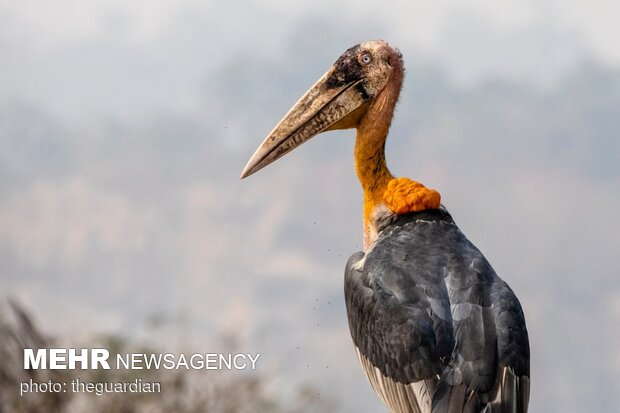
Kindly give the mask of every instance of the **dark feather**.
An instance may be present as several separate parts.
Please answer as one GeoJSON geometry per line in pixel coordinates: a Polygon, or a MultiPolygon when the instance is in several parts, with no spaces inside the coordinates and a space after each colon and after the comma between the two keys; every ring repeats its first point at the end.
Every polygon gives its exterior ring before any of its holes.
{"type": "Polygon", "coordinates": [[[519,302],[506,283],[499,278],[483,255],[460,231],[444,208],[396,217],[386,221],[375,242],[366,255],[359,251],[348,260],[345,276],[345,294],[350,330],[365,370],[373,386],[393,412],[417,412],[417,405],[408,410],[400,406],[418,404],[421,412],[431,412],[442,413],[483,412],[526,413],[529,396],[529,346],[524,317],[519,302]],[[428,406],[418,400],[419,396],[405,390],[412,384],[418,388],[435,388],[428,406]]]}

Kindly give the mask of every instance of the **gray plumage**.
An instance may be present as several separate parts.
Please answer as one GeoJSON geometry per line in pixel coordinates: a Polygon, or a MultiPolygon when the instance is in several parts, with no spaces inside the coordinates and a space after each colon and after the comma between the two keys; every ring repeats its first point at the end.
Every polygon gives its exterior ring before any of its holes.
{"type": "Polygon", "coordinates": [[[345,276],[345,297],[351,334],[362,365],[374,389],[394,413],[445,413],[476,412],[526,413],[529,396],[529,342],[522,309],[510,287],[498,277],[484,256],[461,232],[446,210],[442,208],[395,217],[384,223],[375,242],[366,254],[359,252],[351,256],[347,264],[345,276]]]}

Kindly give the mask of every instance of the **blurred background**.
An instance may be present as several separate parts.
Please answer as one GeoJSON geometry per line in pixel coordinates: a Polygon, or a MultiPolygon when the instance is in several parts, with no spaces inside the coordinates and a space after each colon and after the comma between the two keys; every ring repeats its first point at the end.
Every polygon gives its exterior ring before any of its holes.
{"type": "MultiPolygon", "coordinates": [[[[293,5],[284,1],[65,1],[24,1],[0,3],[0,293],[28,314],[9,331],[19,330],[28,316],[52,342],[72,347],[114,339],[126,346],[148,345],[160,351],[249,352],[262,354],[255,376],[262,383],[259,397],[268,400],[264,411],[298,411],[299,400],[312,411],[370,413],[384,411],[358,365],[349,336],[343,300],[343,269],[349,255],[361,249],[361,192],[353,168],[353,131],[337,132],[319,136],[274,165],[242,182],[237,178],[251,153],[291,105],[347,48],[362,41],[383,38],[402,51],[408,72],[386,151],[393,174],[411,177],[439,190],[454,219],[519,296],[526,314],[532,347],[531,412],[614,411],[620,403],[620,93],[620,3],[614,0],[401,1],[379,6],[377,2],[317,0],[293,5]]],[[[196,403],[196,411],[244,411],[196,403]]],[[[222,384],[222,375],[205,375],[200,379],[222,384]]],[[[19,350],[3,366],[22,362],[19,350]]],[[[6,319],[16,316],[8,303],[2,313],[6,319]]],[[[203,382],[191,381],[198,395],[203,382]]]]}

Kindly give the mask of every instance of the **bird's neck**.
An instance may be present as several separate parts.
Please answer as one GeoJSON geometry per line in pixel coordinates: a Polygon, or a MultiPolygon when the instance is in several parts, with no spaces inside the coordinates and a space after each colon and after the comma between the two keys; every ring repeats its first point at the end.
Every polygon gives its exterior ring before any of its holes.
{"type": "Polygon", "coordinates": [[[395,106],[402,86],[402,73],[396,73],[383,90],[372,103],[358,126],[355,147],[355,162],[357,175],[364,192],[364,249],[367,250],[376,237],[377,233],[374,221],[377,210],[383,207],[384,203],[383,198],[389,182],[394,178],[387,167],[385,156],[385,143],[391,123],[395,106]]]}
{"type": "Polygon", "coordinates": [[[364,250],[367,250],[376,237],[377,233],[375,223],[376,213],[383,205],[383,196],[387,188],[388,183],[393,177],[386,165],[384,149],[385,141],[376,147],[361,142],[362,140],[358,138],[355,146],[356,168],[358,177],[364,191],[364,208],[363,212],[364,224],[364,250]]]}
{"type": "Polygon", "coordinates": [[[372,102],[367,111],[361,119],[357,128],[357,135],[355,147],[355,159],[357,175],[364,191],[364,248],[366,252],[378,237],[378,220],[388,214],[406,214],[440,207],[441,198],[439,192],[407,178],[394,178],[387,167],[385,157],[385,144],[391,123],[395,106],[402,86],[403,72],[401,61],[396,61],[392,77],[386,86],[372,102]]]}

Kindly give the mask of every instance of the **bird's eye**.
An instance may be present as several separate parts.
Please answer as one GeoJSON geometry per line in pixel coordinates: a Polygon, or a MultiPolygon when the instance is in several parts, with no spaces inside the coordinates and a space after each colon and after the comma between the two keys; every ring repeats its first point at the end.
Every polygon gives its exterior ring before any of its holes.
{"type": "Polygon", "coordinates": [[[372,58],[370,54],[368,53],[363,53],[360,58],[360,62],[363,64],[369,64],[372,60],[372,58]]]}

